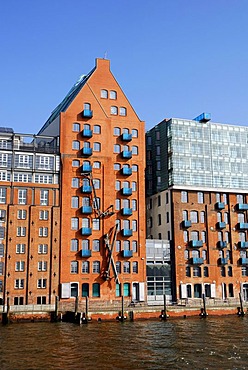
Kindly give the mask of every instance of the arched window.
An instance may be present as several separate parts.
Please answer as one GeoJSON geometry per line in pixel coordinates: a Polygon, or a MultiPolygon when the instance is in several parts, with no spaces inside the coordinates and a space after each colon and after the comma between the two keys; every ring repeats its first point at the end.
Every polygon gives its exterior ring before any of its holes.
{"type": "Polygon", "coordinates": [[[217,222],[221,222],[222,220],[222,216],[221,212],[217,212],[217,222]]]}
{"type": "Polygon", "coordinates": [[[114,147],[114,153],[120,153],[121,151],[121,146],[119,144],[115,144],[114,147]]]}
{"type": "Polygon", "coordinates": [[[127,109],[124,107],[120,107],[120,116],[126,116],[127,114],[127,109]]]}
{"type": "Polygon", "coordinates": [[[242,213],[238,213],[238,223],[243,223],[244,221],[244,214],[242,213]]]}
{"type": "Polygon", "coordinates": [[[87,261],[83,261],[82,264],[82,273],[89,273],[89,262],[87,261]]]}
{"type": "Polygon", "coordinates": [[[101,150],[101,144],[98,142],[94,142],[93,145],[93,150],[97,152],[100,152],[101,150]]]}
{"type": "Polygon", "coordinates": [[[78,248],[79,242],[78,244],[78,239],[71,239],[70,251],[75,252],[79,251],[78,250],[78,248]]]}
{"type": "Polygon", "coordinates": [[[93,261],[93,265],[92,272],[95,273],[100,273],[100,261],[93,261]]]}
{"type": "Polygon", "coordinates": [[[197,231],[191,231],[191,240],[197,240],[195,241],[199,240],[199,232],[197,231]]]}
{"type": "Polygon", "coordinates": [[[187,210],[183,210],[182,213],[183,221],[187,221],[188,219],[188,211],[187,210]]]}
{"type": "Polygon", "coordinates": [[[91,104],[89,103],[84,103],[84,110],[91,110],[91,104]]]}
{"type": "Polygon", "coordinates": [[[101,89],[101,98],[107,99],[108,97],[108,91],[104,89],[101,89]]]}
{"type": "Polygon", "coordinates": [[[117,115],[118,113],[118,108],[115,106],[111,106],[111,114],[113,115],[117,115]]]}
{"type": "Polygon", "coordinates": [[[189,259],[189,250],[185,249],[184,254],[184,259],[187,260],[189,259]]]}
{"type": "Polygon", "coordinates": [[[79,150],[80,146],[80,145],[79,141],[75,140],[73,140],[72,145],[72,149],[75,150],[79,150]]]}
{"type": "Polygon", "coordinates": [[[71,271],[69,271],[73,274],[77,274],[78,272],[78,261],[71,261],[71,271]]]}
{"type": "Polygon", "coordinates": [[[190,214],[190,219],[192,223],[198,223],[198,212],[196,211],[191,211],[190,214]]]}
{"type": "Polygon", "coordinates": [[[117,99],[117,92],[113,90],[110,90],[110,99],[117,99]]]}
{"type": "Polygon", "coordinates": [[[200,221],[201,223],[205,223],[205,213],[206,212],[202,211],[200,213],[200,221]]]}

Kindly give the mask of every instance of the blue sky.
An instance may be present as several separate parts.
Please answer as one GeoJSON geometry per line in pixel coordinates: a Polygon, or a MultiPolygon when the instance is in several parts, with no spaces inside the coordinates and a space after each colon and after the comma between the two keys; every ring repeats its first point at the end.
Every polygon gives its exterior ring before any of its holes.
{"type": "Polygon", "coordinates": [[[248,0],[68,0],[2,0],[0,12],[0,45],[1,49],[0,68],[0,126],[12,127],[17,132],[36,133],[81,74],[89,72],[94,66],[96,57],[104,57],[105,51],[111,62],[111,69],[140,118],[146,121],[147,130],[167,117],[193,118],[203,112],[210,112],[214,122],[248,125],[248,29],[247,24],[248,0]]]}

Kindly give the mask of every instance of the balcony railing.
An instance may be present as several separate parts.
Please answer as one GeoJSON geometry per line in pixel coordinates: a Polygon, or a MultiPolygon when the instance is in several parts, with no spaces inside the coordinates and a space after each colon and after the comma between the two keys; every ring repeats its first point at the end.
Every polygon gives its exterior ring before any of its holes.
{"type": "Polygon", "coordinates": [[[217,243],[217,247],[223,249],[221,248],[226,248],[227,246],[227,242],[225,241],[218,241],[217,243]]]}
{"type": "Polygon", "coordinates": [[[132,188],[122,188],[122,195],[128,196],[132,195],[132,188]]]}
{"type": "Polygon", "coordinates": [[[237,223],[237,229],[240,230],[248,230],[248,223],[237,223]]]}
{"type": "Polygon", "coordinates": [[[127,237],[129,237],[133,235],[133,233],[132,229],[122,229],[122,236],[127,237]]]}
{"type": "Polygon", "coordinates": [[[123,152],[122,150],[122,158],[127,159],[131,159],[132,157],[132,151],[128,151],[124,150],[123,152]]]}
{"type": "Polygon", "coordinates": [[[123,167],[122,170],[122,174],[126,176],[128,176],[132,175],[132,168],[127,167],[123,167]]]}
{"type": "Polygon", "coordinates": [[[247,249],[248,247],[248,242],[243,241],[239,241],[238,244],[238,248],[243,249],[247,249]]]}
{"type": "Polygon", "coordinates": [[[84,173],[91,173],[92,171],[92,166],[88,164],[83,164],[81,168],[83,174],[84,173]]]}
{"type": "Polygon", "coordinates": [[[192,225],[190,220],[183,220],[182,223],[182,228],[188,228],[192,226],[190,225],[192,225]]]}
{"type": "Polygon", "coordinates": [[[92,191],[92,186],[87,185],[83,185],[81,188],[82,193],[90,194],[92,191]]]}
{"type": "Polygon", "coordinates": [[[92,154],[92,148],[85,147],[83,148],[82,149],[82,155],[85,156],[91,156],[92,154]]]}
{"type": "Polygon", "coordinates": [[[83,129],[82,132],[82,136],[86,138],[91,138],[92,136],[92,130],[88,129],[83,129]]]}
{"type": "Polygon", "coordinates": [[[248,210],[248,204],[237,203],[235,208],[236,208],[237,211],[241,211],[248,210]]]}
{"type": "Polygon", "coordinates": [[[203,264],[204,260],[203,262],[203,258],[196,257],[192,257],[190,261],[192,265],[196,265],[203,264]]]}
{"type": "Polygon", "coordinates": [[[122,257],[126,258],[130,258],[133,257],[133,251],[131,250],[122,250],[121,255],[122,253],[122,257]]]}
{"type": "Polygon", "coordinates": [[[85,118],[92,118],[93,116],[93,111],[88,109],[84,109],[82,113],[82,116],[85,118]]]}
{"type": "Polygon", "coordinates": [[[122,141],[128,141],[128,142],[132,140],[132,134],[124,133],[122,135],[122,141]]]}
{"type": "Polygon", "coordinates": [[[125,216],[131,216],[132,214],[132,208],[122,208],[122,215],[125,216]]]}
{"type": "Polygon", "coordinates": [[[217,222],[216,225],[216,229],[220,230],[226,228],[226,223],[224,222],[217,222]]]}
{"type": "Polygon", "coordinates": [[[190,247],[195,248],[199,248],[203,246],[203,241],[201,240],[190,240],[189,245],[190,247]]]}
{"type": "Polygon", "coordinates": [[[215,205],[215,209],[220,210],[226,209],[225,208],[225,206],[224,202],[217,202],[215,205]]]}
{"type": "Polygon", "coordinates": [[[91,214],[92,212],[92,207],[90,206],[82,206],[81,210],[82,212],[82,214],[91,214]]]}
{"type": "Polygon", "coordinates": [[[92,229],[87,227],[83,227],[81,231],[82,235],[85,236],[90,236],[92,233],[92,229]]]}
{"type": "Polygon", "coordinates": [[[81,252],[81,256],[85,258],[87,258],[91,257],[91,250],[82,250],[81,252]]]}

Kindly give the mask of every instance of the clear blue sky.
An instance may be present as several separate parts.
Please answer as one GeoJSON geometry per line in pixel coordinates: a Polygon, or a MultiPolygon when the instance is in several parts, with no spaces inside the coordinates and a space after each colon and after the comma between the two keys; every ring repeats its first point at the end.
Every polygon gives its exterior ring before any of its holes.
{"type": "Polygon", "coordinates": [[[89,72],[94,66],[96,57],[103,57],[107,50],[107,58],[111,60],[111,69],[140,118],[146,121],[147,130],[167,117],[193,118],[203,112],[210,112],[214,122],[248,125],[248,0],[40,0],[2,0],[0,10],[0,45],[1,49],[0,68],[0,126],[14,127],[15,132],[36,133],[81,74],[89,72]]]}

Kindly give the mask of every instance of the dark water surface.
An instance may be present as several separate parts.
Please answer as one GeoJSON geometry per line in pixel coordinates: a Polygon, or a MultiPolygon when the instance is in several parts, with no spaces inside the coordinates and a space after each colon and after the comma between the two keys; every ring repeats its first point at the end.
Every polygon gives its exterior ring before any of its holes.
{"type": "Polygon", "coordinates": [[[248,317],[240,318],[233,316],[228,317],[200,319],[201,318],[171,319],[165,322],[155,321],[139,321],[120,323],[103,322],[99,323],[93,322],[80,327],[74,324],[62,323],[53,324],[49,323],[37,323],[11,324],[7,326],[0,326],[0,370],[11,369],[96,369],[107,370],[118,369],[237,369],[248,369],[248,317]]]}

